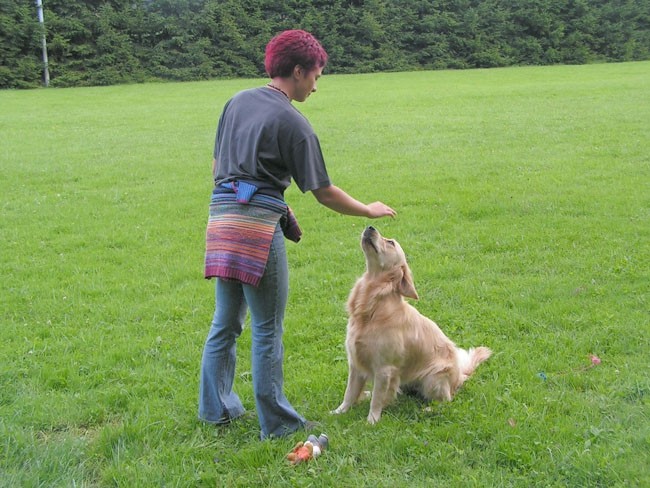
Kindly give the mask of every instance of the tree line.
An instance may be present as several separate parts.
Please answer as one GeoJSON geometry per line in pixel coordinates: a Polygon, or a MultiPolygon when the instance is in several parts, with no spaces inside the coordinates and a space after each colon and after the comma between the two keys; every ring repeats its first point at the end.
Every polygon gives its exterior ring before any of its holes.
{"type": "Polygon", "coordinates": [[[45,34],[51,86],[87,86],[165,80],[184,81],[217,78],[264,77],[263,58],[265,45],[273,35],[284,29],[303,28],[319,38],[330,56],[327,71],[333,73],[479,68],[523,65],[576,64],[650,59],[650,0],[220,0],[43,0],[44,24],[39,23],[35,0],[0,0],[0,88],[28,88],[42,85],[44,72],[41,41],[45,34]]]}

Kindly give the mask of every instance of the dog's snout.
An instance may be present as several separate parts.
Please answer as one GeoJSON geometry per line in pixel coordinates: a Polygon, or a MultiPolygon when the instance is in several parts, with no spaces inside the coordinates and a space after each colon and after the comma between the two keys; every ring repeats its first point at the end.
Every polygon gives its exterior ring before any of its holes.
{"type": "Polygon", "coordinates": [[[362,234],[363,237],[368,239],[372,238],[379,233],[378,232],[373,226],[367,226],[364,230],[362,234]]]}

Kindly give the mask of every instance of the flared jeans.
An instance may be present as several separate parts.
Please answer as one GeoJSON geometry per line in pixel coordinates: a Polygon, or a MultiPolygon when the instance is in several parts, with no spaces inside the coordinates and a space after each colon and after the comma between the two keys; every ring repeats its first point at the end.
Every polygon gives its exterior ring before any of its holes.
{"type": "Polygon", "coordinates": [[[210,329],[204,347],[201,366],[199,393],[199,419],[212,423],[225,423],[244,414],[245,408],[233,388],[235,375],[237,338],[242,334],[247,311],[251,312],[252,376],[255,404],[261,432],[261,438],[286,435],[303,427],[306,420],[297,413],[286,397],[283,390],[283,323],[288,294],[288,267],[284,237],[279,224],[274,234],[265,271],[258,287],[216,278],[215,293],[215,311],[210,329]]]}

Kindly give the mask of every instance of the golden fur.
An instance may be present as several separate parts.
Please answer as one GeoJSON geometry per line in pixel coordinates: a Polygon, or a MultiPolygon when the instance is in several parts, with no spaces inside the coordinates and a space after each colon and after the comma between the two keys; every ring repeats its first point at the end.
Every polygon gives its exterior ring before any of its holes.
{"type": "Polygon", "coordinates": [[[348,380],[343,402],[333,413],[344,413],[365,395],[363,389],[368,380],[373,382],[370,409],[367,419],[372,425],[380,420],[382,409],[395,398],[401,386],[416,391],[427,400],[451,400],[456,391],[473,372],[477,366],[491,355],[490,348],[480,347],[466,351],[455,346],[434,322],[421,314],[412,306],[405,301],[404,297],[418,299],[411,272],[401,246],[395,240],[383,238],[375,228],[369,227],[362,233],[361,246],[366,258],[366,271],[352,289],[347,304],[349,317],[346,340],[349,370],[348,380]]]}

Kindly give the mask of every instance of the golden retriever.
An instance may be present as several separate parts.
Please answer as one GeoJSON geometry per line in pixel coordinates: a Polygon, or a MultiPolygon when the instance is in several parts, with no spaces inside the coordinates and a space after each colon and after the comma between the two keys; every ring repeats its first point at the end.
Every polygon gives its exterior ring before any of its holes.
{"type": "Polygon", "coordinates": [[[396,240],[384,238],[374,227],[367,227],[362,234],[361,246],[366,258],[366,271],[354,286],[348,298],[347,309],[349,316],[346,339],[349,373],[343,403],[331,413],[339,414],[347,411],[364,396],[363,388],[368,381],[373,382],[368,423],[375,424],[380,420],[382,409],[395,398],[401,387],[414,391],[427,400],[451,400],[457,390],[474,371],[477,366],[491,355],[491,350],[486,347],[471,348],[467,351],[456,346],[433,321],[422,315],[412,306],[405,301],[404,296],[418,300],[411,271],[408,266],[404,252],[396,240]]]}

